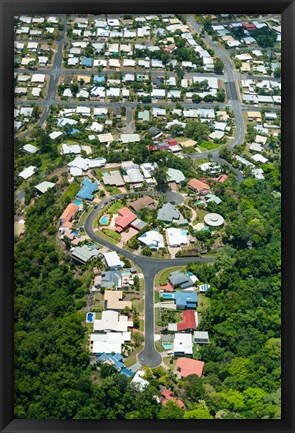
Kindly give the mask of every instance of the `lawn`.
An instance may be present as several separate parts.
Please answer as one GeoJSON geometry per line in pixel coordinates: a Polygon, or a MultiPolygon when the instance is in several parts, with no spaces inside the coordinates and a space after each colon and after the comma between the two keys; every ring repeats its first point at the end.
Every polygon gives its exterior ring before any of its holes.
{"type": "Polygon", "coordinates": [[[217,148],[221,146],[222,145],[217,143],[206,141],[202,141],[202,142],[198,144],[198,147],[202,148],[200,149],[208,150],[212,150],[217,148]]]}
{"type": "Polygon", "coordinates": [[[115,245],[119,242],[118,241],[110,237],[105,234],[104,233],[103,231],[99,230],[95,230],[95,234],[96,234],[103,239],[113,244],[114,245],[115,245]]]}
{"type": "Polygon", "coordinates": [[[155,303],[158,303],[160,299],[160,296],[158,291],[155,291],[155,303]]]}
{"type": "Polygon", "coordinates": [[[120,194],[121,192],[118,188],[110,186],[104,186],[105,190],[109,192],[110,194],[111,195],[120,194]]]}
{"type": "Polygon", "coordinates": [[[199,321],[203,320],[202,319],[202,315],[204,314],[205,310],[209,308],[210,304],[210,300],[205,294],[201,293],[199,293],[198,296],[198,306],[197,310],[199,315],[199,321]]]}
{"type": "Polygon", "coordinates": [[[110,229],[103,229],[103,233],[115,240],[119,242],[121,239],[121,235],[115,231],[110,229]]]}
{"type": "Polygon", "coordinates": [[[167,280],[171,272],[179,270],[181,271],[185,271],[186,270],[186,266],[180,266],[176,267],[171,267],[159,272],[156,276],[154,282],[154,286],[157,287],[158,287],[167,283],[167,280]]]}
{"type": "Polygon", "coordinates": [[[156,341],[155,344],[156,350],[161,353],[162,352],[166,351],[165,350],[162,345],[161,341],[156,341]]]}
{"type": "Polygon", "coordinates": [[[117,202],[115,202],[111,204],[110,207],[107,208],[107,212],[113,214],[114,214],[118,213],[119,209],[123,208],[124,207],[121,203],[117,202]]]}
{"type": "Polygon", "coordinates": [[[83,213],[80,219],[79,224],[80,227],[83,227],[85,221],[87,217],[91,212],[93,209],[93,203],[90,207],[89,205],[89,209],[83,213]]]}
{"type": "Polygon", "coordinates": [[[208,212],[202,209],[199,209],[198,207],[197,212],[197,219],[194,221],[199,222],[203,222],[205,216],[208,212]]]}
{"type": "Polygon", "coordinates": [[[73,200],[80,189],[80,185],[75,181],[73,181],[69,186],[65,192],[62,197],[62,200],[65,200],[66,197],[68,197],[72,200],[73,200]]]}
{"type": "Polygon", "coordinates": [[[144,320],[140,319],[139,322],[139,330],[144,332],[144,320]]]}
{"type": "Polygon", "coordinates": [[[163,360],[166,365],[172,370],[175,371],[176,363],[177,359],[176,358],[168,357],[164,357],[163,360]]]}
{"type": "Polygon", "coordinates": [[[130,367],[137,362],[136,355],[142,351],[144,347],[143,343],[142,345],[141,345],[135,349],[134,350],[131,354],[124,362],[126,367],[130,367]]]}

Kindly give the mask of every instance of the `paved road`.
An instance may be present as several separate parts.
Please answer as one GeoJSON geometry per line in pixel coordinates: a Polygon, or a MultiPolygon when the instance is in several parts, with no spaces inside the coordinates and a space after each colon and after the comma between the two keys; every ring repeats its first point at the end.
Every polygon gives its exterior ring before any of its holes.
{"type": "MultiPolygon", "coordinates": [[[[155,259],[137,255],[118,247],[99,237],[99,234],[95,234],[93,230],[93,222],[96,216],[101,210],[104,205],[112,199],[110,198],[104,198],[97,206],[86,219],[84,225],[85,233],[94,241],[121,255],[126,257],[134,262],[141,270],[143,274],[145,282],[145,322],[145,326],[144,330],[145,338],[145,345],[143,351],[138,354],[138,362],[142,365],[147,365],[152,368],[159,366],[162,360],[160,355],[155,348],[154,339],[155,332],[154,315],[154,279],[157,273],[163,269],[173,266],[183,266],[190,262],[198,262],[210,263],[214,259],[197,257],[187,258],[163,259],[155,259]]],[[[167,200],[172,200],[176,202],[182,202],[184,197],[177,198],[178,193],[169,192],[167,196],[167,200]]],[[[158,195],[158,193],[144,191],[135,193],[143,195],[145,194],[158,195]]],[[[120,194],[115,197],[124,197],[130,194],[120,194]]]]}
{"type": "MultiPolygon", "coordinates": [[[[245,128],[242,114],[242,110],[239,95],[239,85],[237,77],[234,71],[234,66],[226,49],[222,48],[218,45],[206,34],[203,38],[209,47],[213,49],[218,57],[221,59],[224,65],[224,73],[226,77],[226,87],[228,99],[230,103],[232,110],[234,114],[235,121],[236,133],[235,137],[229,145],[230,148],[233,148],[234,146],[243,142],[245,135],[245,128]]],[[[188,20],[194,30],[200,35],[203,26],[195,22],[194,16],[187,16],[188,20]]],[[[218,150],[210,153],[214,154],[218,153],[218,150]]]]}

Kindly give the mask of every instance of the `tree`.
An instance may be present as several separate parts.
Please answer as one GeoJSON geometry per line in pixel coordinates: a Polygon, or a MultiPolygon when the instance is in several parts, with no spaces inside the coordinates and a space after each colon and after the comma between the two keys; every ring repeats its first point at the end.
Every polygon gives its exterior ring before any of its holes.
{"type": "Polygon", "coordinates": [[[196,405],[195,404],[195,409],[188,411],[184,414],[184,419],[211,419],[215,418],[210,414],[208,407],[204,404],[206,403],[200,403],[196,405]]]}
{"type": "Polygon", "coordinates": [[[195,103],[200,103],[202,99],[201,98],[198,94],[193,94],[192,98],[192,102],[195,103]]]}
{"type": "Polygon", "coordinates": [[[160,419],[183,419],[184,414],[184,410],[183,409],[179,407],[177,403],[171,400],[168,400],[164,407],[163,405],[158,415],[159,420],[160,419]]]}
{"type": "Polygon", "coordinates": [[[139,332],[134,332],[132,335],[135,342],[135,346],[137,347],[141,345],[142,344],[144,340],[144,336],[139,332]]]}
{"type": "Polygon", "coordinates": [[[188,136],[188,137],[193,139],[196,141],[200,141],[205,140],[207,139],[210,132],[209,127],[205,124],[200,122],[196,122],[191,120],[192,121],[188,121],[184,130],[184,135],[188,136]]]}
{"type": "Polygon", "coordinates": [[[154,177],[157,183],[156,187],[158,191],[164,192],[167,191],[168,187],[167,173],[167,169],[163,167],[158,167],[154,169],[153,174],[154,177]]]}
{"type": "Polygon", "coordinates": [[[217,58],[214,62],[214,72],[217,74],[222,74],[224,70],[224,65],[221,59],[217,58]]]}

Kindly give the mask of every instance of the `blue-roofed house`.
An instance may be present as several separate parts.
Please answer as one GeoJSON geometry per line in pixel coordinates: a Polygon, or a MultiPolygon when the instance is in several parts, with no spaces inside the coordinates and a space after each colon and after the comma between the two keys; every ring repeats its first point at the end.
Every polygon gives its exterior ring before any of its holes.
{"type": "Polygon", "coordinates": [[[105,76],[100,76],[96,75],[95,77],[94,75],[93,82],[95,84],[103,84],[105,81],[105,76]]]}
{"type": "Polygon", "coordinates": [[[93,193],[98,190],[98,186],[97,183],[93,183],[88,179],[84,179],[82,182],[82,187],[80,191],[78,192],[76,196],[79,198],[92,201],[94,197],[93,193]]]}
{"type": "Polygon", "coordinates": [[[125,367],[120,371],[120,374],[124,374],[125,375],[128,377],[133,377],[134,373],[129,369],[125,367]]]}
{"type": "Polygon", "coordinates": [[[83,66],[90,67],[88,68],[92,67],[93,63],[93,59],[91,58],[85,58],[81,61],[81,65],[83,66]]]}
{"type": "Polygon", "coordinates": [[[104,353],[98,357],[97,360],[102,363],[107,363],[114,366],[117,370],[119,370],[125,367],[123,362],[122,361],[123,358],[121,354],[118,353],[114,355],[104,353]]]}
{"type": "Polygon", "coordinates": [[[133,377],[134,373],[129,369],[125,367],[124,363],[122,362],[123,358],[121,354],[117,353],[115,355],[104,353],[103,354],[98,357],[97,356],[97,361],[101,362],[100,363],[112,365],[120,374],[123,374],[129,378],[129,377],[133,377]]]}
{"type": "Polygon", "coordinates": [[[174,293],[174,297],[176,304],[176,308],[181,309],[196,309],[197,305],[197,293],[195,292],[176,292],[174,293]]]}

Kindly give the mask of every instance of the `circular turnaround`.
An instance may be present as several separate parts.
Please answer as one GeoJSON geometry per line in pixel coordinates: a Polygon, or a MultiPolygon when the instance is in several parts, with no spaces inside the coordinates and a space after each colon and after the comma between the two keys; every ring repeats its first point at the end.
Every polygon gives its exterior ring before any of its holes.
{"type": "Polygon", "coordinates": [[[219,214],[214,213],[210,213],[206,215],[205,214],[204,221],[207,226],[214,226],[212,227],[222,226],[224,223],[224,218],[219,214]]]}

